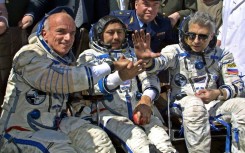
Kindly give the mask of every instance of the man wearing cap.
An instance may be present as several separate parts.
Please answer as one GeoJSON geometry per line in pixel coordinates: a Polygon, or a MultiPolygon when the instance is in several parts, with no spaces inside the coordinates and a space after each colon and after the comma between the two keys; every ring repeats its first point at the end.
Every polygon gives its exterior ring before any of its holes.
{"type": "MultiPolygon", "coordinates": [[[[171,19],[165,18],[161,15],[158,15],[158,10],[160,6],[160,0],[136,0],[135,3],[135,10],[116,11],[112,11],[110,14],[115,16],[121,19],[126,25],[129,32],[133,32],[136,30],[145,29],[145,31],[151,35],[151,47],[153,52],[159,52],[165,43],[166,45],[168,41],[171,41],[171,34],[172,28],[170,20],[171,19]]],[[[133,47],[133,45],[131,35],[129,35],[129,42],[131,47],[133,47]]]]}
{"type": "MultiPolygon", "coordinates": [[[[47,14],[41,21],[38,28],[36,36],[31,39],[28,45],[21,48],[14,57],[13,64],[7,87],[7,90],[2,108],[2,113],[0,119],[0,152],[41,152],[50,153],[65,152],[74,153],[87,152],[91,153],[100,152],[116,152],[109,138],[105,132],[97,126],[91,124],[88,121],[72,116],[75,113],[71,109],[67,112],[67,103],[70,93],[78,92],[92,87],[98,80],[116,70],[121,70],[125,68],[130,68],[134,67],[133,63],[125,59],[114,62],[102,63],[101,65],[88,67],[83,65],[77,66],[74,63],[74,56],[72,55],[71,48],[74,41],[75,32],[76,28],[74,20],[72,17],[72,11],[66,7],[58,7],[47,14]]],[[[142,69],[141,65],[137,65],[138,69],[142,69]]]]}

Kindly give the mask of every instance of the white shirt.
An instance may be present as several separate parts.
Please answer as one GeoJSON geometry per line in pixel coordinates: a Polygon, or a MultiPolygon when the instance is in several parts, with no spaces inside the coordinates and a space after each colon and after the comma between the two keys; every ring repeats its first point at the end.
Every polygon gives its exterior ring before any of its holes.
{"type": "MultiPolygon", "coordinates": [[[[233,53],[234,58],[240,72],[240,74],[245,75],[245,24],[245,0],[224,0],[223,3],[223,11],[222,13],[223,23],[221,31],[221,48],[224,49],[228,50],[233,53]]],[[[245,80],[245,77],[243,77],[243,80],[245,80]]]]}

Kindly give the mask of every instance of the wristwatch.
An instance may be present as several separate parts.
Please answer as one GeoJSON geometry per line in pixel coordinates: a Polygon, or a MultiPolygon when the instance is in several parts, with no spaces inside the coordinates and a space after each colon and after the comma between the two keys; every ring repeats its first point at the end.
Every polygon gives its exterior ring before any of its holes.
{"type": "Polygon", "coordinates": [[[220,92],[220,94],[217,99],[220,100],[224,101],[225,100],[227,99],[224,97],[224,93],[223,89],[218,89],[220,92]]]}
{"type": "Polygon", "coordinates": [[[114,61],[106,61],[106,63],[110,66],[111,72],[111,73],[115,72],[115,66],[113,62],[114,61]]]}

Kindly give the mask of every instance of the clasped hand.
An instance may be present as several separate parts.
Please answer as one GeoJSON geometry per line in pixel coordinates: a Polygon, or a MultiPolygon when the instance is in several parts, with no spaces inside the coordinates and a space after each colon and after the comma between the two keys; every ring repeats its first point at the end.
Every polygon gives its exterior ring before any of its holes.
{"type": "Polygon", "coordinates": [[[140,101],[138,103],[135,109],[134,110],[134,111],[133,115],[134,113],[133,119],[135,124],[139,125],[143,125],[151,123],[150,122],[152,112],[151,105],[152,105],[151,103],[151,99],[147,96],[142,96],[140,101]]]}
{"type": "Polygon", "coordinates": [[[141,73],[145,70],[143,65],[143,61],[142,60],[138,60],[138,61],[134,63],[131,61],[127,59],[123,56],[118,60],[119,61],[114,62],[115,66],[115,69],[118,70],[119,75],[122,81],[128,80],[133,78],[137,76],[137,75],[141,73]]]}

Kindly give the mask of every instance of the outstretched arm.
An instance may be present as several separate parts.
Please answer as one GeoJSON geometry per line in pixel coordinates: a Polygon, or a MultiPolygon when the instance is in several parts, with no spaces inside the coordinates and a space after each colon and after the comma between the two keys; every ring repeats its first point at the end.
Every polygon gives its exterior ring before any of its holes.
{"type": "Polygon", "coordinates": [[[147,65],[147,67],[150,67],[149,63],[151,63],[150,61],[154,58],[159,57],[160,55],[160,53],[156,53],[152,52],[151,47],[150,49],[150,44],[151,40],[150,35],[149,33],[145,34],[144,31],[145,30],[140,29],[142,30],[138,31],[136,30],[134,34],[132,34],[132,38],[134,46],[134,50],[136,55],[138,59],[142,59],[147,65]]]}

